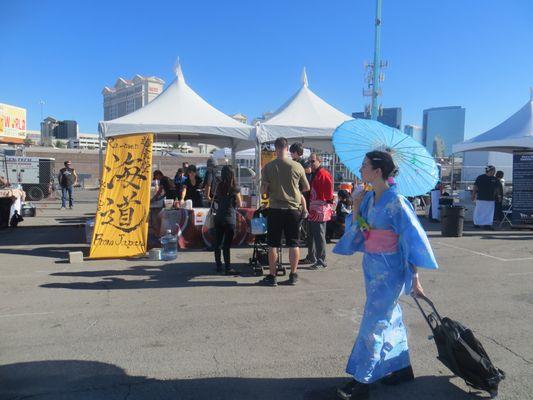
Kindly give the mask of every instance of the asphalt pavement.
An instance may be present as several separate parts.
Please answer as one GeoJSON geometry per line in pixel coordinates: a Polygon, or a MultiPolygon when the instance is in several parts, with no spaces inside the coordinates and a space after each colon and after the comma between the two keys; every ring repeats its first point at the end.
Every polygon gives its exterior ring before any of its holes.
{"type": "MultiPolygon", "coordinates": [[[[333,255],[328,245],[328,270],[315,271],[302,266],[298,286],[258,287],[246,264],[252,252],[251,248],[232,249],[233,264],[242,271],[238,277],[215,274],[212,253],[200,251],[180,252],[177,261],[157,262],[145,259],[88,261],[78,264],[67,264],[67,251],[78,250],[87,251],[82,228],[76,223],[58,224],[60,229],[45,225],[32,228],[0,231],[0,399],[302,399],[306,400],[333,399],[335,387],[345,382],[344,368],[355,338],[364,303],[360,255],[348,257],[333,255]]],[[[464,323],[473,329],[496,365],[507,373],[507,378],[501,385],[499,399],[533,399],[533,349],[531,345],[533,321],[533,232],[512,230],[491,232],[468,229],[462,238],[442,238],[436,224],[426,226],[440,266],[438,271],[421,271],[421,281],[428,296],[432,298],[440,312],[464,323]]],[[[371,399],[471,399],[488,397],[467,387],[461,379],[455,377],[437,360],[434,342],[428,339],[429,329],[412,300],[405,295],[401,301],[409,337],[411,358],[416,377],[414,382],[393,388],[376,385],[372,388],[371,399]]],[[[77,208],[65,217],[84,218],[91,210],[77,208]]]]}

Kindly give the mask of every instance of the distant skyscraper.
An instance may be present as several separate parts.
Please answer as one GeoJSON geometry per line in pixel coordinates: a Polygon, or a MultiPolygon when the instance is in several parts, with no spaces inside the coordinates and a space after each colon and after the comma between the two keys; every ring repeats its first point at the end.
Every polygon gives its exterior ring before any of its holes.
{"type": "Polygon", "coordinates": [[[433,146],[432,156],[437,157],[444,157],[445,153],[444,148],[444,143],[442,139],[438,134],[434,139],[433,146]]]}
{"type": "Polygon", "coordinates": [[[46,146],[51,146],[55,139],[60,139],[64,140],[75,139],[78,137],[78,132],[79,130],[77,121],[67,120],[61,121],[51,117],[46,117],[41,123],[41,131],[40,144],[46,146]]]}
{"type": "Polygon", "coordinates": [[[452,145],[464,141],[465,115],[465,108],[458,106],[451,106],[449,107],[443,107],[427,109],[423,111],[423,130],[424,144],[429,152],[433,155],[433,147],[436,135],[440,137],[443,143],[444,151],[444,156],[450,156],[452,153],[452,145]]]}
{"type": "Polygon", "coordinates": [[[405,125],[404,128],[404,133],[409,136],[416,140],[418,142],[424,145],[424,140],[423,131],[422,127],[414,125],[405,125]]]}
{"type": "Polygon", "coordinates": [[[76,139],[78,135],[78,125],[76,121],[68,120],[63,121],[58,121],[58,125],[55,128],[54,134],[55,138],[68,140],[69,139],[76,139]]]}
{"type": "MultiPolygon", "coordinates": [[[[384,124],[397,129],[401,129],[402,115],[402,109],[398,107],[393,108],[383,108],[378,116],[378,121],[384,124]]],[[[352,113],[352,117],[366,119],[370,119],[370,112],[366,111],[364,112],[356,112],[352,113]]]]}
{"type": "Polygon", "coordinates": [[[163,91],[164,81],[157,77],[144,77],[140,75],[135,75],[134,79],[128,80],[120,77],[116,82],[113,88],[105,87],[102,92],[104,99],[104,120],[108,120],[115,119],[128,114],[142,107],[150,102],[163,91]]]}

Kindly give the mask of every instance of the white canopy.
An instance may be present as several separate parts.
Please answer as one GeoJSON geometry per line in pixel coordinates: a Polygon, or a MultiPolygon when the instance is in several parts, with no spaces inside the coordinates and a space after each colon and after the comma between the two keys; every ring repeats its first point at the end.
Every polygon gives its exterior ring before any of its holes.
{"type": "Polygon", "coordinates": [[[132,113],[110,121],[101,121],[99,125],[100,132],[106,137],[117,136],[138,133],[156,133],[158,141],[177,139],[181,141],[196,143],[206,143],[221,147],[239,148],[243,149],[253,147],[254,143],[250,139],[252,127],[237,121],[213,107],[202,98],[186,84],[179,61],[175,69],[176,78],[156,99],[132,113]]]}
{"type": "Polygon", "coordinates": [[[342,123],[352,118],[336,109],[319,97],[308,88],[308,82],[305,67],[302,73],[301,87],[295,95],[276,111],[272,117],[256,126],[255,136],[259,142],[268,142],[273,141],[279,137],[284,137],[290,139],[298,139],[303,143],[310,147],[320,148],[326,150],[332,150],[331,137],[334,130],[342,123]]]}
{"type": "Polygon", "coordinates": [[[480,151],[514,152],[514,150],[529,149],[533,149],[533,88],[531,88],[531,100],[517,112],[497,126],[484,133],[462,143],[453,145],[453,152],[455,153],[475,150],[480,151]]]}

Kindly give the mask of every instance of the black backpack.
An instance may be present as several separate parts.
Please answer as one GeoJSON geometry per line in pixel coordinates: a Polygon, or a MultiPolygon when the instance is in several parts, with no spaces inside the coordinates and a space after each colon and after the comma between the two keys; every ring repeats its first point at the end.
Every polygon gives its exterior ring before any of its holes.
{"type": "Polygon", "coordinates": [[[505,378],[505,372],[494,366],[483,346],[475,336],[471,330],[459,322],[446,317],[442,318],[431,301],[426,296],[413,296],[424,317],[431,328],[438,352],[437,358],[456,375],[464,379],[466,384],[476,389],[487,391],[493,397],[497,396],[499,383],[505,378]],[[434,311],[426,314],[418,299],[424,300],[434,311]]]}

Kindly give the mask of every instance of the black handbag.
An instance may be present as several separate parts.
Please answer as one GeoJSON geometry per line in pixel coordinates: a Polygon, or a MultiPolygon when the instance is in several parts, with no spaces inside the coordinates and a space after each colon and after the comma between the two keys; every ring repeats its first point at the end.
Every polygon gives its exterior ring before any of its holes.
{"type": "Polygon", "coordinates": [[[459,322],[446,317],[442,318],[431,301],[426,296],[413,296],[415,301],[431,329],[438,353],[437,358],[456,375],[465,380],[466,384],[476,389],[487,391],[493,397],[497,396],[499,383],[505,378],[505,373],[493,364],[483,346],[470,329],[459,322]],[[431,307],[432,312],[426,313],[418,300],[421,299],[431,307]]]}

